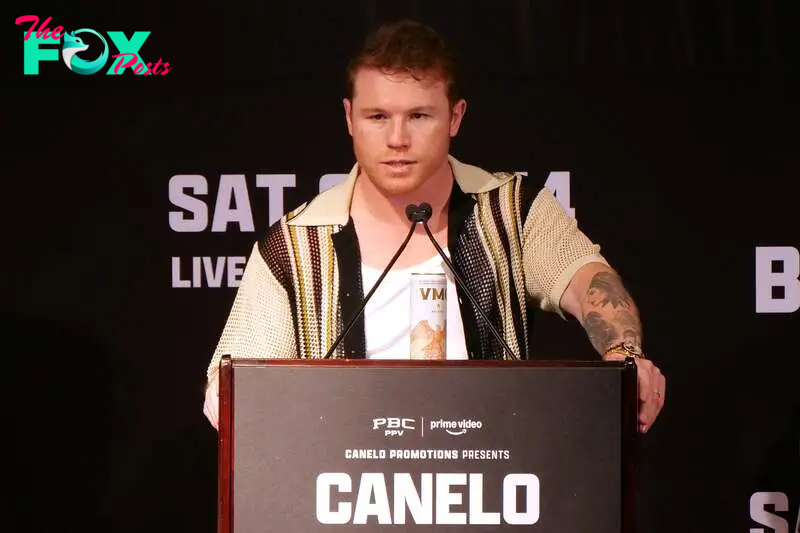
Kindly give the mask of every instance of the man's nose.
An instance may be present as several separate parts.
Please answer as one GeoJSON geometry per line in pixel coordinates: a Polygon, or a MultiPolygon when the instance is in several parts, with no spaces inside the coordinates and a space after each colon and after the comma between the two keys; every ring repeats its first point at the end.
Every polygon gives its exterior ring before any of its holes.
{"type": "Polygon", "coordinates": [[[406,121],[404,118],[397,117],[393,119],[390,125],[387,143],[390,147],[397,149],[398,148],[407,148],[410,143],[410,138],[406,121]]]}

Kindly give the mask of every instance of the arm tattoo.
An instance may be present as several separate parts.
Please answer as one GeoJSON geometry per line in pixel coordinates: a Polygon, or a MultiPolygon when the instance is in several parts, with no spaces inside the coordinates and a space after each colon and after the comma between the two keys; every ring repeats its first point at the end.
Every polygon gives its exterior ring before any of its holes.
{"type": "Polygon", "coordinates": [[[611,272],[600,272],[592,278],[582,306],[582,323],[591,343],[599,353],[603,354],[612,345],[621,341],[629,342],[641,345],[642,331],[637,309],[630,295],[617,275],[611,272]]]}
{"type": "Polygon", "coordinates": [[[616,338],[617,333],[611,324],[609,324],[599,312],[591,311],[584,315],[583,324],[592,345],[599,351],[603,351],[604,347],[611,346],[616,338]]]}
{"type": "Polygon", "coordinates": [[[592,279],[587,294],[587,300],[590,305],[594,306],[604,307],[610,304],[615,309],[620,308],[629,309],[632,305],[632,299],[622,284],[618,276],[610,272],[599,272],[592,279]]]}

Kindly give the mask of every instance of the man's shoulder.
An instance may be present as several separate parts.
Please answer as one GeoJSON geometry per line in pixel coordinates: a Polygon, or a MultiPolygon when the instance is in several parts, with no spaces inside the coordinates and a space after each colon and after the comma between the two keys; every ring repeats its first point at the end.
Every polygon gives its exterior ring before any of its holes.
{"type": "Polygon", "coordinates": [[[280,282],[285,285],[291,282],[291,258],[298,248],[299,243],[306,242],[307,233],[301,227],[299,232],[292,236],[293,229],[291,227],[291,221],[302,213],[307,207],[310,202],[306,201],[287,212],[269,226],[256,242],[256,248],[261,259],[265,265],[280,282]]]}
{"type": "Polygon", "coordinates": [[[492,179],[484,182],[482,186],[472,191],[461,189],[476,198],[484,198],[489,202],[493,198],[497,201],[501,201],[509,195],[521,200],[525,206],[529,206],[535,199],[542,199],[552,192],[544,185],[543,181],[520,172],[502,171],[490,171],[492,179]]]}
{"type": "Polygon", "coordinates": [[[502,188],[512,191],[523,190],[525,196],[539,194],[544,187],[544,180],[539,179],[539,175],[521,171],[499,170],[490,170],[486,167],[459,161],[451,156],[450,160],[457,181],[461,189],[467,194],[480,195],[485,195],[502,188]]]}
{"type": "Polygon", "coordinates": [[[262,239],[265,246],[274,245],[285,245],[286,241],[291,239],[290,233],[299,231],[298,236],[303,235],[305,231],[313,228],[328,227],[334,230],[348,223],[349,214],[346,210],[338,213],[334,207],[342,205],[340,201],[330,197],[336,194],[329,189],[319,193],[310,199],[285,212],[282,216],[268,227],[262,239]]]}
{"type": "Polygon", "coordinates": [[[510,182],[516,178],[514,172],[491,171],[481,166],[474,164],[464,162],[450,155],[449,160],[455,180],[462,191],[467,194],[480,195],[490,192],[510,182]]]}
{"type": "Polygon", "coordinates": [[[313,200],[314,199],[306,201],[287,211],[269,226],[263,236],[263,240],[266,242],[274,241],[276,239],[283,239],[287,228],[291,225],[293,221],[305,211],[313,200]]]}
{"type": "Polygon", "coordinates": [[[515,172],[505,171],[489,171],[489,174],[493,177],[482,188],[473,194],[484,195],[501,188],[509,188],[513,189],[520,181],[525,176],[515,172]]]}

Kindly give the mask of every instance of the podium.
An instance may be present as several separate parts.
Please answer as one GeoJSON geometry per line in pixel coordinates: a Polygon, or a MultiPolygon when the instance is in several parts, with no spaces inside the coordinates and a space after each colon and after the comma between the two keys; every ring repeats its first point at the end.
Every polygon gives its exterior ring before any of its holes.
{"type": "Polygon", "coordinates": [[[514,361],[424,361],[236,359],[224,357],[220,369],[219,480],[218,533],[311,533],[332,531],[491,532],[518,531],[589,533],[632,533],[634,529],[634,463],[637,428],[636,366],[634,362],[514,361]]]}

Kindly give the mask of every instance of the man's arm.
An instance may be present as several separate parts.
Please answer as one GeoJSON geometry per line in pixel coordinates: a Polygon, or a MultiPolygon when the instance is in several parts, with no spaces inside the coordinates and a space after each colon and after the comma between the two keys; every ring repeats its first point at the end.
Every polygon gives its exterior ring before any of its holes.
{"type": "Polygon", "coordinates": [[[219,391],[218,370],[221,359],[224,355],[240,358],[290,358],[296,356],[291,309],[287,294],[267,265],[256,242],[253,246],[222,333],[206,371],[206,381],[203,411],[213,427],[218,429],[218,397],[219,391]]]}
{"type": "Polygon", "coordinates": [[[608,349],[617,343],[627,342],[641,347],[642,342],[642,329],[638,308],[623,283],[619,275],[611,268],[603,264],[593,262],[585,265],[576,272],[569,283],[561,299],[561,308],[579,320],[586,332],[592,345],[601,355],[605,355],[608,349]]]}
{"type": "MultiPolygon", "coordinates": [[[[570,281],[561,299],[561,308],[578,319],[584,328],[592,344],[605,360],[621,360],[626,355],[617,351],[608,352],[609,348],[620,342],[625,342],[633,344],[640,349],[642,342],[642,329],[638,310],[631,296],[623,284],[619,275],[607,265],[595,262],[590,262],[578,269],[570,281]]],[[[639,432],[648,432],[663,407],[666,383],[663,373],[648,359],[636,358],[639,405],[639,432]]]]}
{"type": "MultiPolygon", "coordinates": [[[[638,309],[619,276],[599,253],[599,246],[594,244],[578,229],[576,221],[567,215],[552,193],[543,188],[534,200],[524,226],[523,249],[527,292],[538,302],[543,310],[556,312],[561,316],[569,314],[577,318],[585,330],[592,345],[604,360],[621,360],[627,356],[625,351],[616,350],[609,352],[609,348],[620,342],[628,342],[642,347],[642,329],[638,309]]],[[[665,394],[665,377],[652,361],[641,356],[636,359],[639,402],[639,430],[645,432],[649,430],[663,406],[665,394]]]]}

